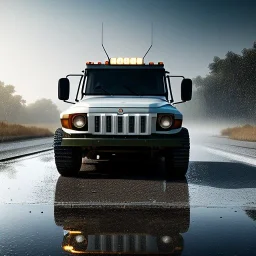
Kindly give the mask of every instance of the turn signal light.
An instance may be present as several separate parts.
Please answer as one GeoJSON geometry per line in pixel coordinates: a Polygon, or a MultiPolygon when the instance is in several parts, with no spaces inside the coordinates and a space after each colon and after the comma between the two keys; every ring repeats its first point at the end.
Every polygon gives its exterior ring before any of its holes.
{"type": "Polygon", "coordinates": [[[83,232],[79,231],[70,231],[67,233],[72,234],[81,234],[83,232]]]}
{"type": "Polygon", "coordinates": [[[75,247],[71,246],[67,245],[68,246],[63,246],[63,250],[68,251],[74,250],[72,249],[75,247]]]}
{"type": "Polygon", "coordinates": [[[61,123],[63,128],[70,129],[72,129],[72,126],[69,118],[69,114],[64,114],[62,118],[61,119],[61,123]]]}
{"type": "Polygon", "coordinates": [[[182,119],[174,119],[174,122],[172,126],[172,129],[176,129],[181,128],[182,124],[182,119]]]}

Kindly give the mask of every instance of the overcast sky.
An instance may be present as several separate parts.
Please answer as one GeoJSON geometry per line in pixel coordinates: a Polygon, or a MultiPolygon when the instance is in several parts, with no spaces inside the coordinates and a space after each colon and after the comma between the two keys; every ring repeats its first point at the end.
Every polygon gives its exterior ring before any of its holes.
{"type": "Polygon", "coordinates": [[[21,94],[28,103],[43,97],[50,98],[57,103],[57,80],[69,73],[80,73],[85,66],[85,61],[103,61],[107,59],[101,47],[101,23],[104,22],[104,43],[110,57],[126,56],[131,57],[142,57],[150,45],[151,33],[151,23],[153,22],[154,31],[153,35],[154,41],[152,49],[146,57],[146,62],[153,61],[164,61],[166,69],[173,74],[180,74],[191,78],[208,73],[208,65],[212,60],[214,56],[224,57],[229,49],[239,54],[242,49],[251,47],[256,38],[256,0],[203,0],[199,1],[187,0],[57,0],[0,0],[0,80],[6,83],[15,85],[17,93],[21,94]]]}

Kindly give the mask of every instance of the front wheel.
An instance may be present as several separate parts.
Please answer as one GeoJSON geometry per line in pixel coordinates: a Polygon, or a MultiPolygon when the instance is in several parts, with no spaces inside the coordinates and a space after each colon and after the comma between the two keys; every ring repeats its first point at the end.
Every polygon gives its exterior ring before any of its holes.
{"type": "Polygon", "coordinates": [[[184,178],[187,172],[189,163],[190,147],[190,142],[188,130],[186,128],[182,128],[182,130],[176,135],[175,136],[179,137],[182,141],[183,146],[179,148],[168,149],[165,154],[165,173],[167,177],[184,178]]]}
{"type": "Polygon", "coordinates": [[[58,128],[55,133],[54,138],[54,145],[53,143],[54,150],[55,162],[58,172],[63,176],[77,176],[80,170],[82,162],[82,152],[81,148],[77,147],[71,147],[61,146],[61,144],[63,136],[63,130],[60,128],[58,128]]]}

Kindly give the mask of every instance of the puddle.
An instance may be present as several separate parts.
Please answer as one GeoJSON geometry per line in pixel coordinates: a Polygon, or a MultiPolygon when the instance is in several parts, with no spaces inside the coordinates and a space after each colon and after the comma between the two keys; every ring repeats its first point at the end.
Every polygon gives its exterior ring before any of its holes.
{"type": "Polygon", "coordinates": [[[54,206],[46,205],[1,205],[0,216],[0,255],[12,256],[17,255],[71,255],[64,252],[71,252],[74,256],[77,252],[88,254],[93,253],[127,253],[146,254],[205,255],[253,255],[256,250],[255,240],[256,234],[255,209],[245,210],[238,208],[185,208],[173,207],[169,209],[143,208],[132,209],[102,208],[72,208],[58,204],[54,206]]]}

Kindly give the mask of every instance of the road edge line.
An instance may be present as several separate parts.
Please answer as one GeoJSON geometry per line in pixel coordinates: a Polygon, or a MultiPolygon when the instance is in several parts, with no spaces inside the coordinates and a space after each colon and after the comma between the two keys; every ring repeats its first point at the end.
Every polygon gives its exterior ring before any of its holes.
{"type": "Polygon", "coordinates": [[[256,159],[252,157],[248,156],[240,155],[232,152],[228,152],[223,150],[214,148],[212,147],[208,147],[204,146],[208,152],[210,152],[216,155],[218,155],[225,158],[248,165],[255,167],[256,167],[256,159]]]}
{"type": "Polygon", "coordinates": [[[2,159],[0,159],[0,162],[4,162],[17,159],[28,156],[37,154],[45,152],[52,150],[53,150],[53,148],[49,148],[47,149],[46,149],[30,153],[28,153],[16,156],[6,158],[2,159]]]}

